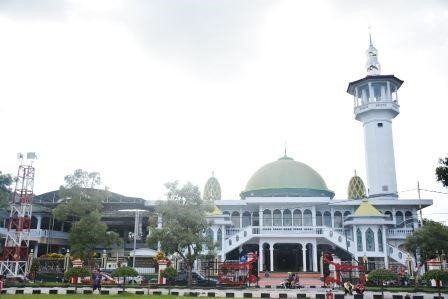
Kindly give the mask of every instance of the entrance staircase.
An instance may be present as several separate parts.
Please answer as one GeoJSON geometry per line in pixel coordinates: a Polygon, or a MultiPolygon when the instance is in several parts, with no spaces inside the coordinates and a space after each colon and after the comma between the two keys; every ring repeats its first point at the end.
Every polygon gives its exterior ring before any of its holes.
{"type": "MultiPolygon", "coordinates": [[[[338,229],[326,227],[320,227],[300,228],[300,230],[291,230],[291,227],[284,228],[282,227],[276,227],[275,233],[279,235],[284,234],[290,235],[294,234],[301,235],[305,235],[309,237],[323,238],[338,247],[353,254],[357,252],[356,244],[351,238],[343,234],[343,229],[338,229]]],[[[259,227],[248,226],[233,233],[227,236],[223,242],[222,251],[223,253],[227,253],[242,245],[255,237],[259,237],[265,235],[264,228],[263,232],[259,227]]],[[[389,257],[402,265],[407,266],[407,261],[411,260],[415,262],[412,256],[393,245],[387,243],[387,248],[389,257]]]]}

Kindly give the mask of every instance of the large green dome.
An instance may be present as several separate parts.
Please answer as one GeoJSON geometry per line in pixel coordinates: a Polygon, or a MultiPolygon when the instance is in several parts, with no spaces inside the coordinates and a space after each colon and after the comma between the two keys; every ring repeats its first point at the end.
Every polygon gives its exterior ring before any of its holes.
{"type": "Polygon", "coordinates": [[[328,189],[326,184],[322,177],[313,169],[306,164],[296,161],[286,155],[275,162],[267,164],[254,173],[248,182],[245,189],[241,194],[241,198],[252,197],[328,197],[333,198],[335,193],[328,189]]]}

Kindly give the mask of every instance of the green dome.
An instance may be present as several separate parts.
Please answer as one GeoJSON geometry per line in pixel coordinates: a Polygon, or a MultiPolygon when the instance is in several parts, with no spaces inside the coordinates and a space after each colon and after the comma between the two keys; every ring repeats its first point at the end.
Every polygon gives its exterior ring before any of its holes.
{"type": "Polygon", "coordinates": [[[322,177],[312,168],[305,164],[294,160],[285,156],[274,162],[267,164],[254,173],[248,182],[245,189],[241,194],[241,198],[252,197],[327,197],[334,198],[334,192],[330,191],[322,177]]]}
{"type": "Polygon", "coordinates": [[[352,200],[355,199],[360,199],[366,197],[366,189],[362,179],[358,176],[357,176],[355,171],[355,175],[350,179],[348,187],[348,199],[352,200]]]}

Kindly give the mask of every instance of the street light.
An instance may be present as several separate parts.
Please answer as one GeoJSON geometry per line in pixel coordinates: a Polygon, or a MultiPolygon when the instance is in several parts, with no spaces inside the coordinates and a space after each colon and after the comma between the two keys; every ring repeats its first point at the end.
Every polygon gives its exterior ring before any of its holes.
{"type": "Polygon", "coordinates": [[[117,210],[120,212],[135,212],[134,232],[133,237],[133,262],[132,267],[135,268],[135,260],[136,242],[138,232],[139,214],[141,212],[146,212],[146,210],[138,209],[124,209],[122,210],[117,210]]]}

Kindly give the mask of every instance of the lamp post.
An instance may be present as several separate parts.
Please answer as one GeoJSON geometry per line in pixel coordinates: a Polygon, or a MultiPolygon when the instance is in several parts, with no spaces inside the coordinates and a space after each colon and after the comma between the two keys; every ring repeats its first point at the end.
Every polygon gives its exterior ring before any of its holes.
{"type": "Polygon", "coordinates": [[[146,210],[136,209],[124,209],[122,210],[117,210],[120,212],[135,212],[134,232],[133,235],[133,262],[132,267],[135,268],[135,259],[136,243],[138,232],[139,214],[141,212],[146,212],[146,210]]]}

